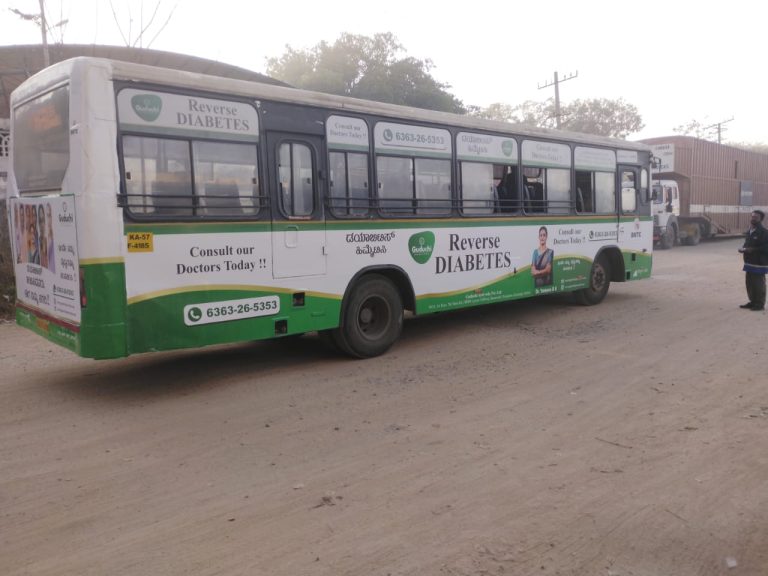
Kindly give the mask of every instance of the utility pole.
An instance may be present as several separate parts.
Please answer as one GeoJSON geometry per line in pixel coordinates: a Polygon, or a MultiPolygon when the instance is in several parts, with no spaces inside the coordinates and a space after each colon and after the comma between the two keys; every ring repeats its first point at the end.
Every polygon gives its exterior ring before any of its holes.
{"type": "Polygon", "coordinates": [[[706,130],[712,128],[717,128],[717,133],[718,137],[717,140],[718,144],[722,144],[722,132],[723,130],[722,125],[732,121],[735,119],[732,116],[730,119],[713,124],[709,126],[703,128],[702,130],[706,130]]]}
{"type": "Polygon", "coordinates": [[[578,77],[578,71],[571,73],[563,78],[559,79],[557,70],[554,73],[554,80],[551,82],[547,82],[542,85],[537,85],[539,90],[554,85],[555,89],[555,111],[556,127],[560,129],[560,107],[559,84],[568,80],[578,77]]]}
{"type": "Polygon", "coordinates": [[[40,12],[40,25],[42,36],[43,51],[44,61],[44,67],[46,68],[50,66],[50,56],[48,48],[47,37],[47,25],[45,15],[44,0],[39,0],[40,12]]]}
{"type": "MultiPolygon", "coordinates": [[[[40,13],[36,14],[26,14],[15,8],[10,8],[9,10],[24,20],[33,22],[40,27],[42,40],[44,67],[50,66],[50,56],[48,42],[48,32],[49,26],[46,18],[45,11],[44,0],[39,0],[40,13]]],[[[60,28],[67,24],[69,20],[63,20],[50,27],[52,32],[54,28],[60,28]]],[[[60,39],[63,43],[63,32],[60,39]]]]}

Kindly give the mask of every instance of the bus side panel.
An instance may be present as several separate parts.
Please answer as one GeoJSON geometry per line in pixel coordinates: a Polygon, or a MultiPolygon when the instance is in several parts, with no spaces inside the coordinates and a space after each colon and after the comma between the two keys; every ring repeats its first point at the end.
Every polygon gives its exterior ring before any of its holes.
{"type": "Polygon", "coordinates": [[[130,353],[185,348],[269,338],[332,328],[338,323],[342,295],[334,291],[318,290],[318,279],[310,277],[273,279],[271,243],[268,225],[257,222],[206,225],[190,224],[132,224],[127,226],[127,238],[139,238],[144,244],[134,244],[129,240],[126,258],[128,347],[130,353]]]}
{"type": "Polygon", "coordinates": [[[81,309],[80,344],[79,354],[85,357],[100,359],[122,357],[128,354],[126,331],[126,318],[125,269],[122,261],[112,262],[95,262],[81,261],[80,266],[82,286],[84,290],[85,306],[81,309]]]}
{"type": "MultiPolygon", "coordinates": [[[[331,260],[329,278],[348,278],[363,266],[394,266],[404,271],[412,283],[416,298],[416,313],[425,314],[541,295],[576,291],[587,287],[593,261],[600,250],[610,247],[617,250],[617,232],[615,216],[553,217],[536,221],[525,218],[508,219],[383,221],[361,231],[361,225],[345,233],[329,233],[331,260]],[[533,277],[532,266],[539,240],[540,227],[548,231],[548,247],[552,249],[552,274],[538,282],[533,277]]],[[[616,280],[631,280],[649,277],[652,254],[646,250],[652,231],[650,218],[623,218],[621,247],[623,269],[614,271],[616,280]]]]}
{"type": "Polygon", "coordinates": [[[304,292],[254,287],[254,290],[199,290],[168,294],[130,304],[128,308],[129,336],[129,348],[131,353],[207,346],[217,344],[265,339],[331,328],[338,323],[341,299],[304,292]],[[271,312],[268,316],[248,317],[248,314],[260,313],[255,307],[274,302],[276,297],[278,313],[272,314],[273,308],[261,312],[271,312]],[[300,306],[293,294],[304,294],[304,300],[300,306]]]}
{"type": "Polygon", "coordinates": [[[80,262],[80,280],[86,305],[80,309],[80,297],[75,295],[73,305],[79,308],[81,321],[79,326],[62,321],[57,318],[26,307],[20,304],[17,308],[16,318],[18,324],[32,330],[51,341],[87,358],[102,359],[123,357],[128,354],[126,335],[125,312],[125,274],[122,262],[104,263],[94,263],[80,262]]]}

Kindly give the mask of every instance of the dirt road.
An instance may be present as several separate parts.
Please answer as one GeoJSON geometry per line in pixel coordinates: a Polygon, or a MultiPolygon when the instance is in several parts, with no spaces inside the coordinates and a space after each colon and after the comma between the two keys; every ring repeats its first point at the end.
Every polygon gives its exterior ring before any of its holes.
{"type": "Polygon", "coordinates": [[[402,339],[387,356],[356,362],[329,354],[314,337],[153,355],[103,362],[80,359],[11,324],[0,327],[0,575],[98,575],[102,576],[207,575],[281,576],[568,575],[657,576],[768,575],[768,378],[766,374],[766,314],[737,309],[746,298],[734,239],[656,253],[653,280],[615,285],[602,305],[584,309],[559,298],[522,302],[407,321],[402,339]]]}

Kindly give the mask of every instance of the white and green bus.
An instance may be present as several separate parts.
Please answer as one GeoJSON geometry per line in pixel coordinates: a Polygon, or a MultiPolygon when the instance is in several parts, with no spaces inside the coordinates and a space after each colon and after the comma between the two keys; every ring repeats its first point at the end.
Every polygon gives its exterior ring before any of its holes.
{"type": "Polygon", "coordinates": [[[319,332],[352,357],[371,357],[385,352],[400,335],[405,310],[418,315],[570,291],[585,305],[602,301],[611,283],[646,278],[651,274],[653,232],[649,200],[650,148],[642,144],[581,134],[522,128],[511,124],[102,59],[77,58],[54,65],[26,81],[12,94],[9,216],[17,289],[17,323],[85,357],[99,358],[319,332]]]}

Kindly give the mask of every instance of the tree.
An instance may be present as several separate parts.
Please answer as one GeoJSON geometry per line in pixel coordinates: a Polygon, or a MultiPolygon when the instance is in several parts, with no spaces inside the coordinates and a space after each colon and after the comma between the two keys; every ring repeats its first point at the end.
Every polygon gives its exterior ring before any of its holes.
{"type": "Polygon", "coordinates": [[[145,20],[144,4],[143,0],[139,3],[138,25],[139,31],[134,33],[134,15],[129,4],[127,8],[128,12],[128,27],[126,32],[120,24],[119,18],[112,0],[110,0],[110,7],[112,11],[114,21],[118,28],[124,43],[128,47],[136,47],[149,49],[154,42],[167,26],[173,16],[176,6],[171,9],[166,19],[154,33],[151,39],[145,43],[145,35],[150,34],[150,29],[154,24],[162,4],[162,0],[157,0],[154,7],[151,11],[148,20],[145,20]]]}
{"type": "MultiPolygon", "coordinates": [[[[625,139],[629,134],[640,131],[644,125],[636,107],[620,99],[616,100],[604,99],[575,100],[574,102],[561,106],[561,129],[625,139]]],[[[544,102],[529,100],[515,107],[500,103],[492,104],[486,108],[471,107],[470,113],[479,117],[523,124],[534,127],[554,128],[556,123],[554,105],[551,99],[544,102]]]]}
{"type": "Polygon", "coordinates": [[[625,139],[630,134],[641,131],[644,126],[642,119],[636,107],[620,98],[616,100],[600,98],[599,99],[577,100],[566,106],[565,115],[565,121],[560,124],[565,129],[580,132],[625,139]]]}
{"type": "Polygon", "coordinates": [[[431,61],[402,56],[403,48],[392,33],[379,33],[371,37],[344,33],[332,44],[321,42],[309,50],[296,50],[287,45],[283,56],[267,59],[267,74],[298,88],[435,110],[459,113],[466,112],[462,102],[448,92],[450,86],[437,81],[429,74],[433,66],[431,61]]]}
{"type": "Polygon", "coordinates": [[[695,119],[693,119],[685,123],[673,128],[673,132],[688,136],[693,136],[697,138],[701,138],[705,137],[705,128],[701,122],[695,119]]]}

